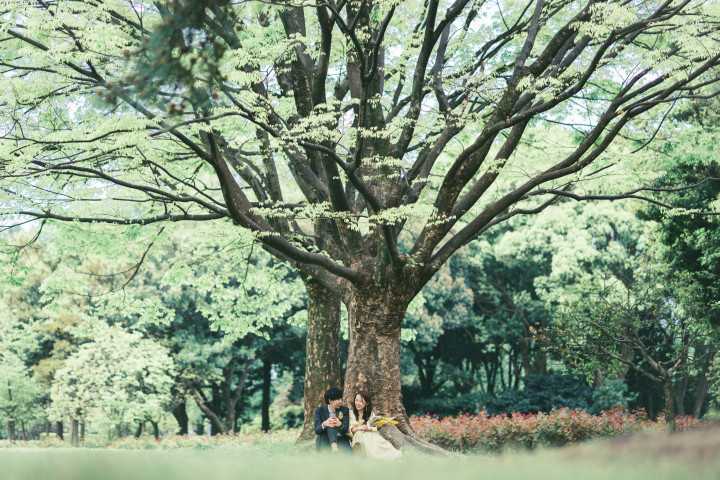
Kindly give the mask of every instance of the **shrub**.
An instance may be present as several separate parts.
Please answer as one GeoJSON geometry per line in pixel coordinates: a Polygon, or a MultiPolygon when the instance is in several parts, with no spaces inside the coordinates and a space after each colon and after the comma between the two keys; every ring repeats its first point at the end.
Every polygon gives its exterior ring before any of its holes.
{"type": "MultiPolygon", "coordinates": [[[[475,415],[465,414],[455,417],[440,418],[433,415],[411,417],[410,422],[421,437],[446,449],[465,453],[484,452],[497,452],[507,448],[517,448],[530,449],[540,446],[559,446],[591,439],[626,434],[642,430],[665,431],[664,416],[658,423],[649,420],[644,410],[628,412],[618,407],[598,415],[592,415],[583,410],[564,408],[553,410],[548,413],[526,414],[514,412],[510,415],[504,414],[490,416],[484,411],[475,415]]],[[[699,420],[687,416],[676,419],[678,429],[683,430],[700,424],[699,420]]]]}

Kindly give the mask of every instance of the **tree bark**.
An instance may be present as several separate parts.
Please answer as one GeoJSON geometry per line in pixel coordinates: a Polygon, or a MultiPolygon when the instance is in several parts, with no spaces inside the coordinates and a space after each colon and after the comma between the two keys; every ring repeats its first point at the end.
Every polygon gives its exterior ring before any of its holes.
{"type": "Polygon", "coordinates": [[[210,421],[211,433],[213,435],[225,432],[227,431],[227,427],[220,417],[208,406],[199,389],[195,389],[193,393],[196,404],[210,421]]]}
{"type": "Polygon", "coordinates": [[[155,439],[159,439],[160,437],[159,426],[158,422],[151,420],[150,421],[150,422],[153,428],[153,434],[155,439]]]}
{"type": "Polygon", "coordinates": [[[264,358],[263,363],[263,381],[262,394],[261,417],[261,430],[266,432],[270,430],[270,420],[269,416],[270,404],[271,371],[272,366],[270,361],[264,358]]]}
{"type": "Polygon", "coordinates": [[[78,446],[79,444],[79,427],[78,429],[79,424],[78,420],[74,418],[71,418],[70,438],[72,447],[73,446],[78,446]]]}
{"type": "Polygon", "coordinates": [[[655,418],[654,412],[655,414],[654,400],[654,396],[651,390],[649,393],[648,391],[648,416],[651,420],[655,418]]]}
{"type": "Polygon", "coordinates": [[[676,417],[675,406],[675,401],[674,388],[671,377],[664,377],[662,380],[665,396],[665,409],[666,425],[669,432],[674,432],[676,429],[675,415],[676,417]]]}
{"type": "Polygon", "coordinates": [[[64,440],[64,426],[62,421],[57,421],[56,424],[57,436],[60,440],[64,440]]]}
{"type": "Polygon", "coordinates": [[[435,393],[435,388],[434,377],[437,365],[430,360],[426,363],[423,363],[421,359],[417,359],[418,355],[416,355],[416,364],[422,375],[419,375],[421,387],[421,396],[428,398],[435,393]]]}
{"type": "Polygon", "coordinates": [[[306,368],[304,383],[304,426],[298,441],[307,441],[314,438],[314,408],[324,404],[324,393],[329,387],[341,387],[340,352],[339,346],[340,332],[340,297],[316,280],[309,278],[304,278],[307,294],[306,368]]]}
{"type": "Polygon", "coordinates": [[[540,375],[547,375],[547,352],[541,348],[538,347],[538,350],[533,370],[535,374],[540,375]]]}
{"type": "Polygon", "coordinates": [[[412,447],[431,453],[440,453],[445,451],[423,440],[416,434],[411,425],[402,401],[400,362],[401,342],[400,337],[402,324],[409,300],[396,292],[390,293],[379,287],[372,286],[363,288],[353,287],[346,304],[348,308],[350,341],[349,346],[347,368],[345,376],[344,403],[350,407],[358,390],[367,390],[373,400],[373,413],[396,418],[398,423],[397,427],[382,429],[381,433],[397,448],[412,447]]]}
{"type": "Polygon", "coordinates": [[[680,416],[685,416],[685,399],[687,390],[688,382],[688,374],[683,374],[682,378],[680,378],[677,385],[675,389],[676,413],[680,416]]]}
{"type": "Polygon", "coordinates": [[[8,420],[7,423],[8,435],[8,439],[11,443],[15,441],[15,421],[13,420],[8,420]]]}
{"type": "Polygon", "coordinates": [[[144,425],[144,422],[143,421],[139,421],[138,424],[135,434],[135,438],[139,438],[142,434],[144,425]]]}
{"type": "Polygon", "coordinates": [[[172,413],[178,423],[179,428],[178,435],[188,435],[188,427],[189,421],[186,408],[186,401],[184,400],[174,407],[172,413]]]}
{"type": "Polygon", "coordinates": [[[693,416],[696,418],[700,418],[707,394],[708,386],[708,371],[716,353],[713,351],[708,354],[703,366],[698,376],[695,402],[693,412],[693,416]]]}
{"type": "Polygon", "coordinates": [[[28,441],[27,431],[26,430],[24,420],[22,420],[20,421],[21,431],[22,437],[24,441],[28,441]]]}

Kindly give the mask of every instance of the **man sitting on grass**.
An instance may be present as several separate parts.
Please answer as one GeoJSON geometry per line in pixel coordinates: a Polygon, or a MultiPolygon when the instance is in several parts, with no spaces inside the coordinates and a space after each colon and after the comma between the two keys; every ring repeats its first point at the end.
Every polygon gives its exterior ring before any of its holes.
{"type": "Polygon", "coordinates": [[[326,405],[319,407],[315,409],[314,420],[315,432],[317,436],[316,441],[316,448],[318,451],[330,449],[335,452],[341,449],[348,452],[352,451],[350,446],[349,439],[346,435],[349,427],[349,411],[347,407],[342,406],[342,391],[338,388],[333,387],[327,390],[324,395],[326,405]]]}

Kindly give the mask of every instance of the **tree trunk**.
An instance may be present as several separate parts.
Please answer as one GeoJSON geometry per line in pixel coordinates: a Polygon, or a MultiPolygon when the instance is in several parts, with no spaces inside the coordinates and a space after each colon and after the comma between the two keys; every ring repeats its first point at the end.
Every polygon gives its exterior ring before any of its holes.
{"type": "Polygon", "coordinates": [[[674,432],[676,429],[675,415],[676,417],[675,406],[675,400],[674,389],[672,381],[672,378],[662,378],[665,396],[665,415],[667,428],[669,432],[674,432]]]}
{"type": "Polygon", "coordinates": [[[433,360],[427,360],[429,361],[422,366],[418,365],[419,367],[419,371],[423,371],[423,375],[420,376],[421,390],[421,396],[424,398],[429,398],[435,393],[434,377],[436,370],[436,364],[431,362],[433,360]]]}
{"type": "Polygon", "coordinates": [[[270,430],[270,420],[269,416],[270,404],[271,371],[272,364],[269,360],[263,359],[263,380],[262,393],[261,416],[261,430],[266,432],[270,430]]]}
{"type": "Polygon", "coordinates": [[[80,424],[80,439],[83,440],[84,440],[85,436],[85,421],[82,421],[80,424]]]}
{"type": "Polygon", "coordinates": [[[56,424],[57,436],[60,440],[64,440],[64,426],[62,421],[57,421],[56,424]]]}
{"type": "Polygon", "coordinates": [[[179,428],[178,435],[188,435],[188,429],[189,421],[186,408],[186,401],[184,400],[173,409],[172,413],[178,423],[179,428]]]}
{"type": "Polygon", "coordinates": [[[676,413],[680,416],[685,416],[685,399],[687,390],[688,382],[688,375],[684,373],[682,377],[679,381],[675,389],[676,413]]]}
{"type": "Polygon", "coordinates": [[[595,377],[593,383],[593,387],[597,388],[602,387],[605,383],[605,378],[602,370],[601,369],[597,369],[595,373],[595,377]]]}
{"type": "Polygon", "coordinates": [[[70,438],[72,447],[73,446],[78,446],[79,444],[79,432],[78,425],[79,423],[77,419],[73,418],[71,418],[70,438]]]}
{"type": "Polygon", "coordinates": [[[21,431],[22,437],[24,441],[28,441],[27,431],[26,430],[24,420],[22,420],[20,421],[21,431]]]}
{"type": "Polygon", "coordinates": [[[521,364],[523,371],[525,377],[534,373],[531,361],[529,343],[530,339],[526,337],[521,337],[518,342],[520,351],[521,360],[521,364]]]}
{"type": "Polygon", "coordinates": [[[142,434],[144,426],[144,422],[140,421],[139,420],[138,425],[135,434],[135,438],[139,438],[142,434]]]}
{"type": "Polygon", "coordinates": [[[371,394],[374,413],[396,417],[399,423],[398,428],[405,433],[412,433],[402,401],[400,385],[400,328],[406,309],[405,305],[388,305],[383,295],[360,295],[355,291],[348,305],[350,328],[350,339],[345,384],[344,399],[346,404],[350,405],[358,390],[365,389],[371,394]]]}
{"type": "Polygon", "coordinates": [[[409,300],[394,292],[383,291],[380,287],[354,288],[346,303],[348,308],[350,337],[344,393],[344,403],[350,407],[357,392],[362,389],[368,391],[372,399],[374,413],[395,418],[398,422],[397,428],[382,429],[381,433],[397,448],[414,447],[427,452],[443,452],[445,451],[419,438],[411,426],[402,401],[400,362],[401,343],[400,339],[401,327],[409,300]]]}
{"type": "Polygon", "coordinates": [[[533,369],[534,373],[538,375],[547,375],[547,352],[543,348],[537,347],[538,350],[533,369]]]}
{"type": "Polygon", "coordinates": [[[649,393],[648,391],[648,418],[653,419],[655,419],[655,414],[654,416],[655,411],[654,404],[654,396],[651,390],[649,393]]]}
{"type": "Polygon", "coordinates": [[[710,352],[707,356],[704,366],[699,373],[697,382],[695,404],[694,403],[693,416],[696,418],[700,418],[707,394],[708,386],[708,373],[710,366],[712,363],[716,352],[710,352]]]}
{"type": "MultiPolygon", "coordinates": [[[[199,389],[194,389],[194,398],[196,403],[201,410],[210,421],[210,431],[211,435],[222,433],[227,431],[227,428],[221,418],[217,415],[213,409],[208,406],[199,389]]],[[[214,390],[213,395],[217,395],[214,390]]],[[[212,399],[215,400],[217,396],[212,399]]]]}
{"type": "Polygon", "coordinates": [[[340,334],[340,297],[314,279],[304,279],[307,295],[306,371],[304,382],[304,422],[303,429],[298,441],[307,441],[315,438],[314,427],[314,409],[324,404],[324,393],[329,387],[341,387],[340,354],[339,344],[340,334]]]}
{"type": "Polygon", "coordinates": [[[150,422],[153,428],[153,434],[155,439],[159,439],[160,437],[159,426],[158,422],[151,420],[150,421],[150,422]]]}
{"type": "Polygon", "coordinates": [[[13,420],[7,420],[8,439],[11,443],[15,441],[15,421],[13,420]]]}

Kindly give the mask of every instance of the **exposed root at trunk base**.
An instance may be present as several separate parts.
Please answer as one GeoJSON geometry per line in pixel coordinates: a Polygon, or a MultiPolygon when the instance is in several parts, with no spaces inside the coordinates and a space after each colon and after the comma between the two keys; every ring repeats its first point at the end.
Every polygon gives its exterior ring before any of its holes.
{"type": "Polygon", "coordinates": [[[396,448],[403,451],[414,450],[427,454],[442,456],[455,456],[455,454],[449,451],[430,443],[413,433],[405,433],[395,426],[382,426],[377,431],[396,448]]]}

